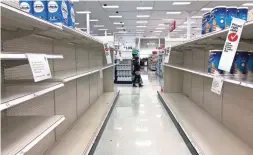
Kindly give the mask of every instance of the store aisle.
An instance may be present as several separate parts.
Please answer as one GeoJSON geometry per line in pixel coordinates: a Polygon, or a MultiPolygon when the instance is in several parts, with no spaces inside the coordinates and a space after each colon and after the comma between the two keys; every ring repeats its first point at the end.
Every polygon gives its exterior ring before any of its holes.
{"type": "Polygon", "coordinates": [[[179,155],[189,155],[191,154],[170,118],[166,111],[158,99],[156,91],[160,88],[160,79],[156,77],[155,72],[145,70],[142,72],[142,76],[145,86],[142,88],[134,88],[130,85],[121,85],[117,87],[121,91],[117,102],[99,142],[94,154],[95,155],[162,155],[166,154],[179,155]]]}

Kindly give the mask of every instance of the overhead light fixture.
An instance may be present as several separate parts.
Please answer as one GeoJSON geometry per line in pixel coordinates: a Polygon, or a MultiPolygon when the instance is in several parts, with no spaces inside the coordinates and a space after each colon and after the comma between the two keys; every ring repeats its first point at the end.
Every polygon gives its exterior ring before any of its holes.
{"type": "Polygon", "coordinates": [[[161,33],[163,31],[152,31],[156,33],[161,33]]]}
{"type": "Polygon", "coordinates": [[[124,25],[124,23],[122,22],[115,22],[112,24],[119,25],[124,25]]]}
{"type": "Polygon", "coordinates": [[[149,22],[147,21],[136,21],[136,23],[140,24],[147,23],[149,22]]]}
{"type": "Polygon", "coordinates": [[[114,15],[116,16],[109,16],[109,18],[122,18],[122,16],[118,16],[114,15]]]}
{"type": "Polygon", "coordinates": [[[175,19],[163,19],[161,20],[169,21],[173,21],[175,19]]]}
{"type": "Polygon", "coordinates": [[[200,16],[193,16],[190,18],[197,19],[202,19],[204,17],[200,16]]]}
{"type": "Polygon", "coordinates": [[[192,3],[190,2],[173,2],[172,6],[173,5],[188,5],[192,3]]]}
{"type": "Polygon", "coordinates": [[[145,32],[135,32],[139,34],[140,34],[145,32]]]}
{"type": "Polygon", "coordinates": [[[147,26],[135,26],[138,28],[145,28],[147,26]]]}
{"type": "Polygon", "coordinates": [[[152,10],[154,8],[152,7],[137,7],[137,10],[152,10]]]}
{"type": "Polygon", "coordinates": [[[188,26],[184,25],[180,25],[180,26],[177,27],[179,28],[186,28],[188,26]]]}
{"type": "Polygon", "coordinates": [[[125,31],[118,31],[118,33],[128,33],[125,31]]]}
{"type": "Polygon", "coordinates": [[[158,26],[165,26],[165,24],[158,24],[158,26]]]}
{"type": "Polygon", "coordinates": [[[88,21],[100,21],[97,19],[91,19],[88,21]]]}
{"type": "Polygon", "coordinates": [[[77,14],[88,14],[92,12],[89,11],[76,11],[77,14]]]}
{"type": "Polygon", "coordinates": [[[253,3],[245,3],[241,6],[253,6],[253,3]]]}
{"type": "Polygon", "coordinates": [[[101,7],[106,8],[119,8],[119,6],[117,5],[104,5],[101,7]]]}
{"type": "Polygon", "coordinates": [[[126,28],[124,27],[116,27],[116,29],[121,29],[121,30],[126,28]]]}
{"type": "Polygon", "coordinates": [[[210,11],[214,8],[202,8],[201,11],[210,11]]]}
{"type": "Polygon", "coordinates": [[[166,14],[181,14],[181,12],[178,12],[174,11],[176,12],[173,11],[171,12],[166,12],[166,14]]]}
{"type": "Polygon", "coordinates": [[[137,18],[149,18],[151,16],[149,15],[137,15],[137,18]]]}
{"type": "MultiPolygon", "coordinates": [[[[184,24],[187,24],[189,22],[185,21],[184,24]]],[[[191,24],[195,23],[193,22],[192,20],[191,24]]]]}
{"type": "Polygon", "coordinates": [[[164,30],[166,28],[162,27],[159,27],[155,29],[161,30],[164,30]]]}
{"type": "Polygon", "coordinates": [[[136,29],[136,31],[146,31],[143,29],[136,29]]]}
{"type": "Polygon", "coordinates": [[[104,25],[95,25],[93,26],[98,28],[99,27],[104,27],[104,25]]]}
{"type": "Polygon", "coordinates": [[[171,32],[181,32],[183,30],[174,30],[171,32]]]}
{"type": "Polygon", "coordinates": [[[79,23],[75,23],[75,25],[79,25],[79,23]]]}
{"type": "Polygon", "coordinates": [[[109,29],[99,29],[97,30],[103,31],[107,31],[109,29]]]}

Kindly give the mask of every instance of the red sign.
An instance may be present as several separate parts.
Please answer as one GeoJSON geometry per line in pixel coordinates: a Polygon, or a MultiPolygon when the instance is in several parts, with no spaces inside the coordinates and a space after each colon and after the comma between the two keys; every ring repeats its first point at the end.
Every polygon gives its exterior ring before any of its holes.
{"type": "Polygon", "coordinates": [[[238,36],[237,33],[233,32],[229,34],[228,35],[228,39],[230,42],[234,42],[238,40],[238,36]]]}
{"type": "Polygon", "coordinates": [[[170,24],[169,31],[172,32],[176,27],[176,21],[175,20],[170,24]]]}
{"type": "Polygon", "coordinates": [[[153,56],[154,55],[157,55],[157,51],[152,51],[153,56]]]}

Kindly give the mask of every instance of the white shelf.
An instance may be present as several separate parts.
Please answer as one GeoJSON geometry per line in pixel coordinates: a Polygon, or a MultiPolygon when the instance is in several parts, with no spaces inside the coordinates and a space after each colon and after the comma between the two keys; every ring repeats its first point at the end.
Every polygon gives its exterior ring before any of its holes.
{"type": "Polygon", "coordinates": [[[16,82],[11,82],[3,85],[3,87],[1,93],[1,101],[0,110],[3,110],[8,108],[19,104],[37,97],[47,93],[55,90],[59,88],[64,86],[65,85],[61,82],[41,82],[37,83],[31,82],[26,82],[18,81],[16,82]]]}
{"type": "Polygon", "coordinates": [[[55,115],[57,116],[6,116],[6,117],[2,123],[1,135],[2,135],[1,139],[2,143],[1,152],[2,155],[23,155],[28,151],[42,139],[49,133],[57,127],[60,123],[64,121],[65,117],[60,115],[55,115]]]}
{"type": "MultiPolygon", "coordinates": [[[[227,36],[228,29],[226,29],[224,30],[218,31],[206,34],[196,38],[188,40],[188,41],[172,46],[172,49],[188,47],[192,47],[193,48],[197,45],[204,45],[203,47],[207,46],[208,45],[213,45],[217,44],[224,45],[225,41],[225,40],[227,36]]],[[[243,39],[248,40],[248,39],[252,40],[253,38],[253,21],[250,21],[245,23],[241,37],[241,41],[243,41],[243,39]]]]}
{"type": "MultiPolygon", "coordinates": [[[[1,53],[0,55],[0,59],[3,60],[16,60],[27,59],[27,58],[26,54],[20,54],[17,52],[15,53],[1,53]]],[[[47,54],[46,57],[49,59],[63,59],[63,55],[51,55],[47,54]]]]}
{"type": "Polygon", "coordinates": [[[170,110],[174,116],[176,120],[180,125],[188,138],[199,154],[204,155],[252,155],[253,151],[248,145],[243,142],[219,122],[212,117],[205,111],[198,106],[192,101],[188,98],[182,94],[178,93],[160,93],[158,92],[161,96],[167,106],[170,110]]]}
{"type": "MultiPolygon", "coordinates": [[[[241,79],[236,79],[230,76],[224,76],[220,75],[222,76],[218,76],[223,79],[223,81],[234,84],[239,85],[244,87],[253,88],[253,78],[252,76],[251,80],[244,79],[240,80],[241,79]]],[[[214,78],[214,75],[210,74],[210,73],[194,70],[180,66],[167,64],[164,64],[164,66],[165,66],[176,69],[184,71],[198,75],[210,78],[214,78]]]]}
{"type": "Polygon", "coordinates": [[[68,131],[66,133],[60,140],[53,149],[49,151],[47,155],[78,155],[85,154],[89,152],[102,126],[110,110],[115,99],[119,92],[115,95],[114,91],[111,93],[105,93],[98,98],[87,110],[75,123],[72,128],[68,131]]]}
{"type": "Polygon", "coordinates": [[[75,29],[73,29],[61,24],[53,24],[45,20],[36,17],[23,11],[5,4],[1,3],[0,2],[1,10],[1,15],[2,19],[1,28],[10,32],[13,33],[13,36],[7,35],[3,35],[5,40],[14,39],[10,37],[18,37],[25,36],[33,34],[38,35],[40,35],[57,39],[60,39],[77,44],[91,43],[95,45],[98,44],[100,45],[104,43],[103,42],[95,38],[94,37],[83,32],[75,29]]]}

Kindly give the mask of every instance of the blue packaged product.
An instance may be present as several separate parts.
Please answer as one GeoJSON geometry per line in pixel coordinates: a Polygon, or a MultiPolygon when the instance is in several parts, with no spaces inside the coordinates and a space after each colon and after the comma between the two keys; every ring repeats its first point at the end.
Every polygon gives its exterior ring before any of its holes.
{"type": "Polygon", "coordinates": [[[49,1],[48,2],[48,21],[52,22],[53,23],[63,23],[64,25],[68,25],[68,12],[67,5],[65,0],[51,0],[49,1]]]}
{"type": "Polygon", "coordinates": [[[248,52],[246,51],[237,51],[235,55],[232,67],[232,73],[233,73],[235,77],[244,77],[246,75],[247,71],[247,67],[246,67],[248,59],[248,52]]]}
{"type": "Polygon", "coordinates": [[[227,7],[226,12],[226,28],[229,28],[231,24],[232,18],[235,17],[236,19],[237,15],[237,7],[227,7]]]}
{"type": "Polygon", "coordinates": [[[21,10],[26,12],[32,14],[34,13],[33,8],[33,1],[29,0],[19,0],[19,7],[21,10]]]}
{"type": "Polygon", "coordinates": [[[225,29],[226,13],[226,7],[224,6],[218,6],[220,7],[215,7],[211,12],[211,24],[212,24],[211,28],[211,32],[217,31],[225,29]]]}
{"type": "Polygon", "coordinates": [[[246,67],[248,72],[248,74],[247,72],[248,76],[252,77],[253,75],[253,52],[248,52],[248,59],[246,67]]]}
{"type": "Polygon", "coordinates": [[[210,28],[210,12],[206,12],[208,13],[203,14],[202,23],[202,34],[207,34],[209,32],[210,28]]]}
{"type": "Polygon", "coordinates": [[[34,14],[34,16],[38,17],[42,19],[47,20],[48,18],[48,13],[47,4],[47,0],[35,0],[33,4],[34,14]]]}
{"type": "Polygon", "coordinates": [[[223,71],[219,69],[218,68],[220,60],[222,54],[222,50],[210,50],[208,64],[208,73],[217,74],[215,75],[223,74],[223,71]]]}
{"type": "Polygon", "coordinates": [[[75,14],[73,6],[73,2],[69,0],[67,1],[68,13],[68,26],[74,28],[75,28],[75,14]]]}
{"type": "Polygon", "coordinates": [[[240,7],[238,8],[237,9],[237,18],[242,19],[246,21],[247,21],[248,15],[248,8],[246,7],[240,7]]]}

